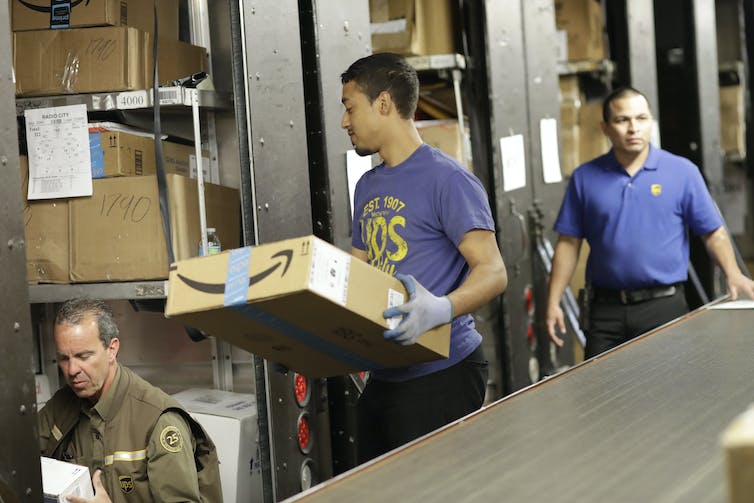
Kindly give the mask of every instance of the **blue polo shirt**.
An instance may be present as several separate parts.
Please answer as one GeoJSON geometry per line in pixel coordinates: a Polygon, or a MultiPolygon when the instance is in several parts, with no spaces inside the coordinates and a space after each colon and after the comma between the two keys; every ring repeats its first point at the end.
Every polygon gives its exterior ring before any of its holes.
{"type": "Polygon", "coordinates": [[[590,247],[590,254],[587,261],[586,278],[595,288],[632,289],[672,284],[686,280],[689,256],[689,230],[696,235],[709,233],[722,225],[722,221],[698,168],[689,160],[651,146],[645,165],[631,178],[611,151],[582,165],[574,171],[553,229],[561,234],[586,239],[590,247]]]}

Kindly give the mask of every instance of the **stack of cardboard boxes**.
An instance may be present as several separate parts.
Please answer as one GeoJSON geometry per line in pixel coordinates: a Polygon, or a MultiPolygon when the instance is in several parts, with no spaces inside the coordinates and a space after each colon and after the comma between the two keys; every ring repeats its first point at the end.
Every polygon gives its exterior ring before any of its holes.
{"type": "MultiPolygon", "coordinates": [[[[118,125],[97,124],[90,126],[89,132],[93,195],[88,197],[27,201],[24,208],[27,249],[27,273],[29,282],[66,283],[162,279],[168,276],[168,262],[155,174],[156,166],[153,137],[128,131],[118,125]]],[[[18,0],[10,2],[12,20],[16,93],[19,97],[140,90],[150,88],[153,82],[154,2],[150,0],[114,0],[41,6],[18,0]]],[[[177,260],[197,255],[200,235],[197,184],[190,176],[195,151],[193,146],[162,141],[167,177],[173,248],[177,260]]],[[[179,0],[161,0],[158,4],[158,65],[160,82],[168,82],[206,69],[206,49],[179,41],[178,24],[179,0]]],[[[237,190],[206,183],[205,188],[207,224],[215,227],[224,247],[237,247],[240,240],[240,198],[237,190]]],[[[29,179],[28,159],[21,157],[23,191],[26,196],[29,179]]],[[[205,171],[205,180],[219,182],[205,171]]]]}
{"type": "Polygon", "coordinates": [[[600,127],[602,119],[602,99],[588,100],[580,88],[578,75],[566,75],[560,77],[561,136],[562,148],[561,163],[564,175],[568,176],[581,164],[607,152],[610,146],[600,127]]]}
{"type": "MultiPolygon", "coordinates": [[[[17,96],[39,96],[70,93],[91,93],[145,89],[151,87],[153,78],[154,3],[150,0],[106,0],[42,6],[19,0],[10,2],[13,32],[14,64],[17,96]]],[[[158,3],[159,37],[158,65],[160,80],[165,83],[206,69],[206,50],[178,41],[178,0],[162,0],[158,3]]]]}
{"type": "Polygon", "coordinates": [[[456,53],[454,18],[450,0],[370,0],[370,24],[372,48],[374,53],[391,52],[412,56],[425,56],[456,53]]]}
{"type": "Polygon", "coordinates": [[[604,34],[604,17],[600,0],[555,0],[555,10],[556,26],[558,37],[559,61],[565,61],[600,60],[606,57],[604,34]]]}

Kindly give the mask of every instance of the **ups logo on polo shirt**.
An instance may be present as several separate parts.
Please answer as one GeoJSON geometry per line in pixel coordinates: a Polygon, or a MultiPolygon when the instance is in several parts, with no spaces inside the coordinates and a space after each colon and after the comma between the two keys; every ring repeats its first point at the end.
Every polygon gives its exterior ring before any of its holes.
{"type": "Polygon", "coordinates": [[[132,476],[119,476],[118,479],[120,488],[123,493],[127,494],[131,493],[134,489],[134,482],[132,476]]]}

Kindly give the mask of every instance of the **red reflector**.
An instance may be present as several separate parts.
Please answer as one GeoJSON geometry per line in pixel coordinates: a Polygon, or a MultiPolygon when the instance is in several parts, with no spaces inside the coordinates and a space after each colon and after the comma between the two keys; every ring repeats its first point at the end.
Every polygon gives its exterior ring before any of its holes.
{"type": "Polygon", "coordinates": [[[525,305],[526,310],[529,315],[533,315],[534,309],[534,297],[533,290],[530,286],[525,289],[524,295],[525,305]]]}
{"type": "Polygon", "coordinates": [[[302,414],[299,418],[298,422],[297,433],[297,437],[298,445],[302,453],[307,454],[311,449],[311,444],[312,440],[310,431],[310,427],[308,417],[306,414],[302,414]]]}
{"type": "Polygon", "coordinates": [[[530,323],[527,327],[527,338],[529,342],[531,346],[535,340],[535,332],[533,327],[530,323]]]}
{"type": "Polygon", "coordinates": [[[309,400],[310,394],[310,389],[308,380],[303,376],[297,373],[296,373],[294,377],[294,393],[296,402],[299,407],[303,407],[307,405],[309,400]]]}

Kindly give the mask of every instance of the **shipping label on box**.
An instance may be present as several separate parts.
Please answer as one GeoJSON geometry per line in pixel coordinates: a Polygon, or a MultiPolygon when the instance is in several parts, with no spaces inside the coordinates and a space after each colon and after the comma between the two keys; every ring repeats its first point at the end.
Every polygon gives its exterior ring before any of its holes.
{"type": "Polygon", "coordinates": [[[177,262],[171,266],[169,292],[165,314],[251,352],[278,363],[309,377],[335,376],[366,370],[405,366],[448,357],[450,326],[445,324],[422,335],[415,345],[401,346],[384,339],[383,332],[388,325],[382,315],[390,297],[396,304],[395,294],[405,295],[405,289],[397,279],[313,236],[309,236],[257,246],[238,249],[216,255],[177,262]]]}
{"type": "Polygon", "coordinates": [[[71,496],[75,496],[83,498],[94,498],[94,493],[90,477],[89,468],[87,467],[50,458],[45,457],[41,457],[42,485],[43,485],[44,503],[63,503],[68,501],[67,497],[71,496]]]}

